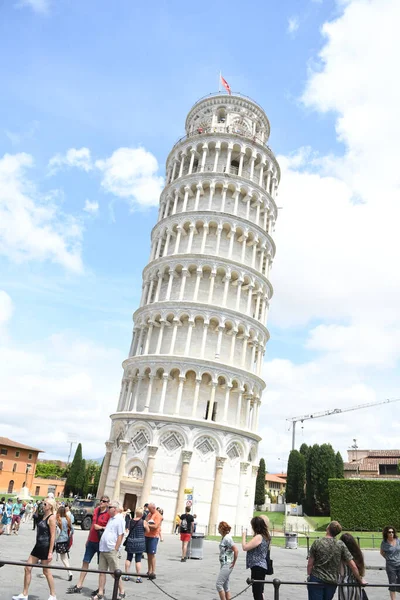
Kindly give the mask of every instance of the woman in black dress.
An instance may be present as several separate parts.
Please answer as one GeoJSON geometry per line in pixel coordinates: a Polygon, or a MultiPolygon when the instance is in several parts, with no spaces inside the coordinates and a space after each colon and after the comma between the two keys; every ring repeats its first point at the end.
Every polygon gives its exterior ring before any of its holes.
{"type": "MultiPolygon", "coordinates": [[[[40,561],[41,565],[46,566],[51,563],[53,556],[52,552],[55,544],[56,524],[56,520],[55,516],[56,510],[56,501],[51,498],[47,498],[43,501],[44,513],[42,520],[37,523],[37,530],[36,543],[27,561],[27,564],[36,564],[40,561]]],[[[24,585],[23,592],[17,596],[13,596],[13,600],[28,600],[28,592],[31,581],[32,573],[32,567],[26,566],[24,576],[24,585]]],[[[53,576],[50,569],[43,568],[43,573],[46,577],[50,593],[49,600],[56,600],[56,596],[53,576]]]]}

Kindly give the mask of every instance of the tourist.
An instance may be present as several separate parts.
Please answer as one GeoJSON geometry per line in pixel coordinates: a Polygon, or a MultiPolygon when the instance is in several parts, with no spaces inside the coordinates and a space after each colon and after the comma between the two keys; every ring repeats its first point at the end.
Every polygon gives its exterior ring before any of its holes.
{"type": "Polygon", "coordinates": [[[21,519],[21,512],[23,509],[23,504],[20,498],[18,496],[16,500],[16,501],[12,506],[12,523],[11,530],[12,530],[14,534],[18,535],[21,519]]]}
{"type": "Polygon", "coordinates": [[[11,498],[8,498],[7,502],[4,507],[2,519],[2,523],[4,526],[6,535],[10,535],[11,533],[12,514],[12,510],[13,506],[11,498]]]}
{"type": "Polygon", "coordinates": [[[70,537],[73,531],[71,521],[66,512],[65,507],[61,506],[57,509],[56,521],[58,534],[56,540],[55,546],[56,552],[60,557],[63,564],[68,570],[68,581],[72,581],[72,572],[68,569],[70,568],[69,561],[70,537]]]}
{"type": "Polygon", "coordinates": [[[128,507],[128,509],[124,510],[123,514],[125,521],[125,529],[127,533],[129,530],[129,526],[131,519],[131,511],[128,507]]]}
{"type": "MultiPolygon", "coordinates": [[[[99,558],[99,570],[104,571],[109,571],[112,573],[119,568],[118,559],[119,550],[124,538],[125,522],[120,510],[120,503],[114,500],[108,507],[110,517],[104,530],[100,540],[99,549],[100,553],[99,558]]],[[[92,596],[93,600],[103,600],[106,577],[106,573],[100,573],[99,578],[99,584],[97,593],[92,596]]],[[[121,577],[119,580],[119,600],[125,599],[125,594],[121,577]]]]}
{"type": "Polygon", "coordinates": [[[144,506],[143,515],[143,519],[145,519],[149,513],[149,503],[145,503],[144,506]]]}
{"type": "Polygon", "coordinates": [[[195,513],[193,516],[194,520],[193,525],[193,533],[196,533],[197,525],[197,516],[195,513]]]}
{"type": "Polygon", "coordinates": [[[180,516],[178,513],[175,518],[175,531],[174,531],[176,535],[179,533],[180,521],[180,516]]]}
{"type": "Polygon", "coordinates": [[[358,569],[352,555],[343,541],[334,539],[342,530],[341,524],[336,521],[331,521],[326,530],[326,537],[315,540],[311,547],[307,567],[308,581],[324,584],[321,586],[308,585],[308,596],[309,600],[332,600],[336,590],[337,584],[340,576],[341,562],[349,566],[353,574],[355,580],[361,585],[365,583],[363,578],[358,569]]]}
{"type": "MultiPolygon", "coordinates": [[[[129,526],[129,532],[124,544],[126,549],[127,555],[125,563],[125,572],[129,573],[133,556],[135,556],[136,576],[136,583],[142,583],[141,574],[141,566],[142,554],[146,548],[145,532],[149,532],[149,526],[147,522],[143,520],[143,508],[138,508],[135,512],[135,517],[131,519],[129,526]]],[[[125,581],[129,581],[129,576],[125,575],[124,578],[125,581]]]]}
{"type": "MultiPolygon", "coordinates": [[[[97,555],[99,551],[99,546],[100,538],[105,529],[110,516],[108,509],[108,506],[110,501],[109,497],[104,495],[100,501],[100,506],[94,510],[92,523],[86,543],[82,566],[83,571],[81,571],[77,584],[67,589],[67,594],[81,593],[84,580],[86,576],[86,572],[92,559],[95,554],[97,555]]],[[[95,590],[94,595],[99,591],[95,590]]]]}
{"type": "MultiPolygon", "coordinates": [[[[246,568],[251,568],[251,579],[256,580],[264,580],[267,572],[267,563],[266,558],[270,543],[270,535],[265,521],[260,517],[254,517],[251,521],[251,526],[254,534],[251,540],[247,543],[247,529],[242,531],[242,548],[246,553],[246,568]]],[[[252,583],[253,600],[263,600],[264,583],[252,583]]]]}
{"type": "Polygon", "coordinates": [[[154,503],[148,503],[148,512],[146,519],[149,527],[149,531],[145,533],[146,549],[148,564],[148,573],[149,579],[156,579],[156,555],[159,538],[159,533],[162,520],[162,515],[158,512],[154,503]]]}
{"type": "Polygon", "coordinates": [[[33,515],[33,529],[34,531],[36,527],[39,522],[43,517],[44,513],[43,501],[38,501],[37,506],[36,504],[36,509],[33,515]]]}
{"type": "MultiPolygon", "coordinates": [[[[47,499],[43,502],[44,512],[43,519],[38,523],[37,528],[36,543],[27,561],[27,565],[36,564],[40,561],[42,565],[46,566],[51,563],[53,556],[53,550],[55,542],[56,530],[55,508],[56,506],[54,499],[47,499]]],[[[18,595],[13,596],[13,600],[28,600],[28,593],[32,575],[32,567],[26,566],[25,568],[23,592],[18,595]]],[[[56,600],[56,596],[53,577],[51,569],[43,568],[43,573],[46,578],[49,587],[50,595],[48,600],[56,600]]]]}
{"type": "Polygon", "coordinates": [[[32,518],[34,508],[33,507],[33,501],[31,500],[29,500],[27,504],[26,504],[24,517],[23,520],[24,523],[29,522],[32,518]]]}
{"type": "Polygon", "coordinates": [[[162,532],[162,525],[163,519],[164,521],[163,513],[163,509],[158,507],[157,506],[157,510],[160,514],[162,518],[162,522],[161,521],[159,536],[160,542],[163,542],[164,540],[162,532]]]}
{"type": "Polygon", "coordinates": [[[219,547],[220,555],[219,553],[220,569],[216,583],[216,588],[219,594],[220,600],[230,600],[231,596],[229,584],[229,578],[237,560],[238,554],[238,548],[234,543],[230,534],[231,528],[225,521],[221,521],[218,526],[218,531],[222,537],[219,547]]]}
{"type": "MultiPolygon", "coordinates": [[[[363,554],[355,538],[350,533],[345,533],[341,536],[340,540],[344,543],[351,554],[361,576],[363,577],[365,573],[365,567],[363,554]]],[[[339,587],[338,594],[339,600],[361,600],[361,587],[339,587]]],[[[341,575],[340,579],[341,583],[356,584],[359,582],[355,579],[352,569],[346,564],[342,562],[341,575]]]]}
{"type": "Polygon", "coordinates": [[[185,513],[180,516],[181,521],[180,524],[180,539],[182,543],[182,551],[181,562],[187,562],[187,548],[192,536],[193,530],[194,517],[190,513],[191,509],[188,505],[185,510],[185,513]]]}
{"type": "Polygon", "coordinates": [[[383,540],[381,544],[380,551],[386,562],[386,570],[388,578],[390,596],[391,600],[395,600],[396,592],[400,593],[400,542],[395,528],[391,526],[386,526],[383,530],[383,540]]]}

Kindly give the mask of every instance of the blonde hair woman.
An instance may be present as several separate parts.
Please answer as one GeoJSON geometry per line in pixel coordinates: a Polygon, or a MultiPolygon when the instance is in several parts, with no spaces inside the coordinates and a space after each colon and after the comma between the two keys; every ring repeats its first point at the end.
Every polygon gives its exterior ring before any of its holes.
{"type": "Polygon", "coordinates": [[[43,573],[46,577],[50,593],[49,600],[56,600],[56,596],[53,576],[50,569],[44,568],[51,563],[53,556],[53,550],[55,542],[56,528],[56,517],[55,519],[56,504],[55,500],[51,498],[46,498],[43,503],[44,513],[42,520],[37,523],[37,530],[36,543],[27,561],[27,566],[25,567],[23,592],[16,596],[13,596],[13,600],[28,600],[28,592],[32,576],[32,568],[28,565],[37,564],[40,560],[43,567],[43,573]]]}
{"type": "MultiPolygon", "coordinates": [[[[145,532],[149,533],[149,526],[147,521],[143,520],[143,508],[137,508],[135,512],[135,517],[131,519],[129,526],[129,532],[125,544],[127,555],[125,566],[125,572],[129,573],[130,568],[133,557],[135,556],[136,576],[136,583],[142,583],[141,575],[141,567],[142,553],[146,551],[145,532]]],[[[129,577],[125,575],[124,580],[128,581],[129,577]]]]}

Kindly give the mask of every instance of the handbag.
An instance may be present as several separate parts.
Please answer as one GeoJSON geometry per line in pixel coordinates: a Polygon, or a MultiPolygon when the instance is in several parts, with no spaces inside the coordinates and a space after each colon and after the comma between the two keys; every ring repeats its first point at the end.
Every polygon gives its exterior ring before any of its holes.
{"type": "Polygon", "coordinates": [[[270,554],[270,550],[268,549],[266,557],[267,569],[266,575],[270,575],[274,574],[273,564],[273,560],[271,558],[270,554]]]}

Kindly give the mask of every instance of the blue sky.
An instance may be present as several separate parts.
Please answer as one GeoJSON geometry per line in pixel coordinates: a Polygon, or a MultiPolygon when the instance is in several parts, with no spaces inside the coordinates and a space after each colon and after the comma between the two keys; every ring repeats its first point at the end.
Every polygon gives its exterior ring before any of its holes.
{"type": "MultiPolygon", "coordinates": [[[[20,407],[5,412],[3,435],[40,446],[52,456],[66,458],[70,432],[84,439],[84,454],[101,456],[109,427],[108,415],[116,405],[122,372],[120,364],[129,349],[132,324],[131,317],[141,295],[141,272],[148,259],[150,232],[157,216],[157,190],[161,189],[166,157],[175,141],[184,133],[185,116],[194,102],[217,89],[220,68],[233,89],[253,98],[264,107],[272,125],[270,144],[281,163],[283,177],[277,204],[282,207],[276,229],[277,254],[271,276],[275,291],[269,322],[270,336],[265,367],[267,387],[261,419],[262,451],[272,471],[286,459],[291,444],[284,417],[340,406],[349,406],[398,396],[399,331],[396,217],[398,213],[397,141],[400,128],[398,112],[399,88],[394,78],[397,36],[393,26],[400,14],[397,0],[254,1],[248,11],[237,1],[192,5],[182,2],[134,3],[130,1],[12,0],[0,6],[0,76],[2,83],[0,122],[0,314],[1,393],[6,405],[20,407]],[[48,434],[43,436],[42,428],[41,410],[48,420],[48,434]],[[89,433],[84,424],[88,417],[97,425],[89,433]],[[141,167],[132,173],[132,161],[141,167]]],[[[323,420],[305,427],[302,441],[322,443],[328,439],[345,454],[355,436],[363,447],[395,447],[400,403],[386,407],[323,420]]]]}

